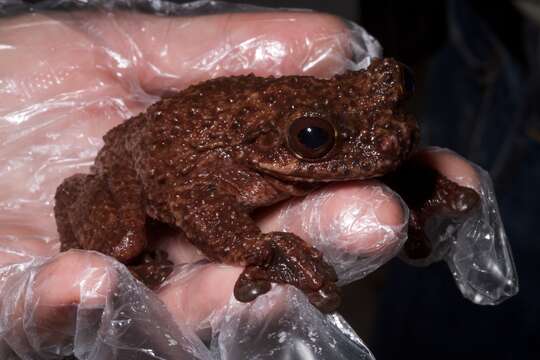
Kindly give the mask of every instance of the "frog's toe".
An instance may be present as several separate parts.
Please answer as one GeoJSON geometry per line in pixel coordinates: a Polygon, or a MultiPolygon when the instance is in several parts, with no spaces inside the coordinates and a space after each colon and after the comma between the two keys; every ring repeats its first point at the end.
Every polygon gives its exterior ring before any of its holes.
{"type": "Polygon", "coordinates": [[[255,300],[260,295],[267,293],[271,288],[271,284],[269,280],[265,279],[266,274],[264,272],[261,268],[254,266],[246,268],[237,281],[234,288],[234,295],[237,300],[241,302],[249,302],[255,300]]]}

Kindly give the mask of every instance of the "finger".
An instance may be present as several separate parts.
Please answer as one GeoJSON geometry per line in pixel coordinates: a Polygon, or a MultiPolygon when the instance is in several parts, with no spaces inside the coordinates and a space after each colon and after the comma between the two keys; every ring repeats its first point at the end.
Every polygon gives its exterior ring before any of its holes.
{"type": "Polygon", "coordinates": [[[166,252],[169,260],[176,264],[187,264],[194,263],[205,258],[204,254],[194,246],[188,242],[184,234],[180,231],[175,231],[158,237],[150,239],[150,242],[157,244],[158,249],[166,252]]]}
{"type": "MultiPolygon", "coordinates": [[[[322,244],[330,250],[357,255],[376,255],[400,244],[400,236],[405,228],[407,214],[398,196],[376,181],[344,183],[328,186],[301,200],[290,200],[257,215],[258,224],[264,232],[285,230],[294,232],[305,240],[318,245],[322,244]]],[[[243,268],[217,264],[208,264],[184,269],[179,275],[171,277],[157,292],[177,321],[186,322],[195,329],[199,329],[207,325],[212,315],[229,301],[236,281],[243,268]]]]}
{"type": "Polygon", "coordinates": [[[101,305],[114,284],[116,280],[114,276],[115,272],[112,267],[112,262],[106,257],[92,252],[72,250],[67,252],[61,253],[49,263],[44,266],[35,277],[32,286],[36,299],[39,299],[39,305],[48,306],[71,304],[78,304],[83,301],[88,305],[101,305]]]}
{"type": "MultiPolygon", "coordinates": [[[[324,251],[339,252],[350,255],[367,255],[389,250],[399,245],[407,222],[407,212],[400,198],[383,184],[377,181],[356,181],[330,185],[314,192],[305,198],[289,200],[255,213],[254,217],[262,232],[283,231],[291,232],[324,251]]],[[[196,248],[187,242],[182,233],[178,232],[159,239],[159,248],[167,252],[170,260],[177,264],[190,263],[203,259],[204,255],[196,248]]]]}
{"type": "Polygon", "coordinates": [[[414,155],[414,159],[418,160],[436,170],[452,181],[463,187],[468,187],[480,192],[480,179],[478,174],[471,164],[465,159],[449,149],[434,147],[429,147],[419,151],[414,155]]]}
{"type": "Polygon", "coordinates": [[[218,316],[217,312],[227,304],[231,297],[237,279],[244,268],[211,263],[202,265],[187,266],[167,280],[157,291],[157,295],[164,303],[177,323],[185,324],[195,331],[199,331],[210,326],[212,316],[218,316]]]}
{"type": "Polygon", "coordinates": [[[110,292],[116,281],[115,272],[112,267],[112,262],[105,257],[91,252],[75,251],[70,251],[59,255],[39,269],[29,282],[18,285],[26,287],[25,291],[17,290],[7,294],[2,300],[3,304],[10,307],[7,313],[13,326],[10,332],[11,338],[29,339],[36,346],[41,347],[47,344],[57,346],[64,343],[68,344],[73,340],[77,309],[80,304],[84,304],[88,308],[100,308],[104,306],[106,296],[110,292]]]}
{"type": "Polygon", "coordinates": [[[375,253],[394,246],[398,246],[400,242],[400,237],[407,223],[407,213],[403,204],[398,196],[379,181],[357,181],[330,185],[311,194],[305,199],[287,202],[266,210],[259,219],[259,223],[263,231],[287,231],[292,232],[309,242],[318,247],[333,252],[339,251],[353,255],[363,255],[375,253]]]}
{"type": "Polygon", "coordinates": [[[108,48],[124,61],[113,60],[108,64],[121,73],[127,63],[136,69],[137,80],[147,91],[160,93],[165,89],[175,88],[180,89],[189,84],[216,77],[243,74],[253,72],[260,76],[294,74],[301,74],[321,76],[329,76],[342,70],[351,56],[349,30],[343,22],[334,16],[309,12],[281,12],[235,13],[208,16],[176,17],[158,17],[150,15],[124,12],[94,19],[101,39],[106,41],[108,48]]]}

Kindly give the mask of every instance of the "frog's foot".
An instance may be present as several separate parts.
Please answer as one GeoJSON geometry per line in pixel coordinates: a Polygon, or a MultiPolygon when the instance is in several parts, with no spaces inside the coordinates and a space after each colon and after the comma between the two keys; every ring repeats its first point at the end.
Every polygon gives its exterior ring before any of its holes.
{"type": "Polygon", "coordinates": [[[136,193],[132,195],[126,192],[134,187],[129,187],[122,193],[111,191],[106,180],[103,176],[93,174],[85,175],[79,174],[66,179],[57,190],[56,196],[55,215],[62,245],[61,250],[65,251],[74,248],[98,251],[114,257],[123,263],[127,263],[137,257],[144,249],[146,245],[145,223],[146,217],[142,204],[136,193]]]}
{"type": "MultiPolygon", "coordinates": [[[[409,222],[409,238],[403,248],[406,255],[411,259],[424,259],[430,256],[435,249],[433,242],[426,232],[427,224],[429,220],[434,218],[445,219],[443,223],[463,221],[469,214],[480,206],[480,196],[476,191],[469,188],[463,187],[451,181],[437,172],[431,185],[432,193],[425,197],[420,205],[417,203],[410,207],[411,212],[409,222]]],[[[439,229],[438,233],[445,233],[439,229]]]]}
{"type": "Polygon", "coordinates": [[[335,283],[337,279],[334,269],[324,261],[322,254],[316,249],[310,246],[294,234],[282,232],[275,232],[264,235],[264,243],[271,248],[271,256],[265,263],[249,265],[240,276],[235,286],[234,295],[239,301],[248,302],[270,290],[270,282],[284,283],[292,285],[304,291],[312,304],[324,312],[332,312],[339,306],[340,302],[339,290],[335,283]]]}
{"type": "Polygon", "coordinates": [[[166,251],[157,250],[155,251],[147,251],[142,254],[133,261],[128,268],[133,275],[151,289],[157,288],[170,275],[175,265],[169,260],[166,251]]]}
{"type": "Polygon", "coordinates": [[[246,267],[239,277],[235,285],[234,294],[236,299],[242,302],[249,302],[255,300],[258,296],[267,293],[271,288],[271,283],[267,273],[262,266],[252,265],[246,267]]]}

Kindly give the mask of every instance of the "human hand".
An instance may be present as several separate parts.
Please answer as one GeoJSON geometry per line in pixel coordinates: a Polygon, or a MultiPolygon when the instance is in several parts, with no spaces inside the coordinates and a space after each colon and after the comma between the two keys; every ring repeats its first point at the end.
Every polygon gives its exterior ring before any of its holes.
{"type": "MultiPolygon", "coordinates": [[[[214,77],[253,72],[258,75],[306,74],[325,77],[343,70],[352,63],[351,32],[341,21],[333,17],[314,13],[276,13],[232,14],[185,18],[162,17],[124,12],[108,13],[74,12],[25,15],[2,20],[0,24],[0,113],[2,117],[0,128],[1,151],[0,180],[0,269],[4,276],[0,286],[4,310],[9,309],[12,336],[27,337],[29,312],[40,331],[38,336],[50,343],[70,341],[75,319],[66,315],[65,308],[84,303],[98,306],[104,303],[117,282],[112,262],[92,252],[74,251],[57,255],[58,247],[56,228],[52,214],[52,201],[56,187],[69,175],[87,170],[102,143],[100,136],[123,120],[141,111],[165,91],[184,88],[188,84],[214,77]],[[20,291],[33,295],[27,302],[24,296],[3,296],[11,283],[7,275],[17,275],[14,265],[48,257],[20,291]],[[21,302],[8,304],[14,298],[21,302]]],[[[263,231],[289,230],[319,247],[348,282],[359,277],[358,256],[371,259],[389,258],[398,250],[404,237],[407,213],[399,198],[377,180],[327,186],[304,199],[289,201],[260,214],[259,223],[263,231]],[[344,256],[351,261],[341,263],[344,256]]],[[[218,264],[202,264],[181,266],[157,293],[176,321],[197,330],[208,326],[208,320],[229,301],[235,281],[242,269],[218,264]]],[[[176,264],[192,264],[202,258],[196,250],[181,239],[171,237],[162,244],[176,264]]]]}

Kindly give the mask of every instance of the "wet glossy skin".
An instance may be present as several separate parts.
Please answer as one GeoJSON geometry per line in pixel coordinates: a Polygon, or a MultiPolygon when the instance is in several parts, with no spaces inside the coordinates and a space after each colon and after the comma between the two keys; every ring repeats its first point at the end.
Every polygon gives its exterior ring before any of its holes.
{"type": "Polygon", "coordinates": [[[435,170],[416,160],[412,159],[403,164],[398,171],[388,175],[383,181],[401,196],[411,210],[408,225],[408,239],[403,248],[404,253],[408,258],[416,260],[427,258],[434,249],[426,231],[429,226],[433,227],[435,223],[448,224],[461,221],[480,205],[480,197],[475,190],[461,186],[451,181],[435,170]]]}
{"type": "Polygon", "coordinates": [[[147,233],[149,220],[181,229],[189,240],[211,260],[246,267],[236,284],[235,295],[238,300],[250,301],[269,290],[271,282],[288,283],[304,291],[314,305],[325,311],[332,311],[340,304],[334,269],[325,262],[320,252],[292,233],[262,233],[249,216],[253,210],[295,196],[304,195],[320,183],[345,180],[379,177],[395,170],[409,155],[418,140],[418,130],[415,120],[401,109],[401,104],[409,95],[408,71],[393,59],[375,60],[367,70],[346,73],[327,80],[296,76],[265,78],[250,76],[220,78],[192,86],[151,106],[148,110],[109,131],[104,138],[105,144],[97,157],[91,175],[78,174],[65,180],[57,190],[55,212],[63,250],[78,248],[97,250],[112,256],[131,266],[133,272],[150,285],[161,283],[173,266],[163,254],[150,253],[147,233]]]}

